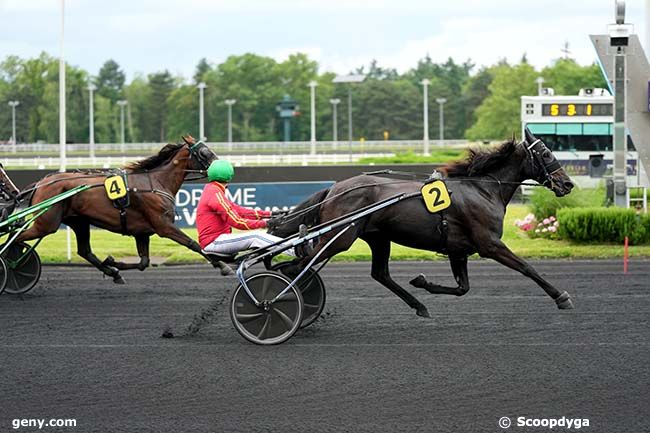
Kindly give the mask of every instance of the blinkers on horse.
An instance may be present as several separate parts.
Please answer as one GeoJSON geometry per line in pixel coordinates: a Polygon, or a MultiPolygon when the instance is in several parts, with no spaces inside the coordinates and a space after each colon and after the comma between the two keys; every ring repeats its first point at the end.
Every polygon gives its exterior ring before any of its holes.
{"type": "Polygon", "coordinates": [[[546,146],[542,140],[537,138],[526,127],[524,141],[522,144],[527,152],[527,159],[530,165],[530,173],[536,176],[535,180],[551,190],[558,196],[562,196],[570,192],[574,185],[564,171],[560,163],[553,154],[546,146]]]}
{"type": "Polygon", "coordinates": [[[210,164],[213,160],[218,159],[216,156],[208,147],[203,141],[199,141],[189,146],[190,158],[199,165],[199,170],[207,170],[210,164]]]}

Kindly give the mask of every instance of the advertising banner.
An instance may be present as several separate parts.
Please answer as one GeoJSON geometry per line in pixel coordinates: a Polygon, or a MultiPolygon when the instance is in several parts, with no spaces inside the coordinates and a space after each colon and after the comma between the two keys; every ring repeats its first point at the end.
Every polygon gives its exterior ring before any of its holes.
{"type": "MultiPolygon", "coordinates": [[[[287,210],[291,209],[317,191],[330,187],[334,182],[286,182],[281,183],[233,183],[229,185],[226,191],[228,197],[234,202],[240,205],[253,208],[267,210],[287,210]]],[[[195,227],[196,208],[200,199],[204,184],[184,184],[176,195],[176,225],[180,227],[195,227]]]]}

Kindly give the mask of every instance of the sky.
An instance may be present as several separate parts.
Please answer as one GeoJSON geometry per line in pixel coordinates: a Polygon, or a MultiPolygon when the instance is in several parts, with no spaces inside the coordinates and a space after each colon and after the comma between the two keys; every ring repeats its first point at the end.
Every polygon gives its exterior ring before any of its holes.
{"type": "MultiPolygon", "coordinates": [[[[607,24],[614,21],[614,0],[544,0],[536,2],[520,0],[221,0],[65,0],[65,60],[95,75],[106,59],[115,59],[126,73],[128,82],[135,76],[165,70],[190,79],[199,60],[204,57],[213,64],[221,63],[229,56],[249,52],[269,56],[281,62],[294,52],[304,52],[319,63],[321,72],[347,73],[376,59],[379,65],[405,72],[428,54],[436,63],[451,57],[459,63],[469,59],[478,66],[492,64],[503,58],[517,63],[525,52],[529,62],[540,68],[563,56],[562,47],[568,42],[571,57],[583,64],[593,63],[596,55],[587,35],[607,33],[607,24]]],[[[0,60],[9,55],[32,57],[43,51],[59,57],[60,0],[0,0],[0,60]]],[[[645,0],[627,0],[626,22],[635,23],[635,29],[643,42],[645,33],[643,18],[645,0]]]]}

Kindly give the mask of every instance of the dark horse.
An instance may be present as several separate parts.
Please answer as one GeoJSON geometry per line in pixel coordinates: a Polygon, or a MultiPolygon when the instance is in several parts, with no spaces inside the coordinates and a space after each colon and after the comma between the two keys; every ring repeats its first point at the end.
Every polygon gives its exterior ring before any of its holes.
{"type": "Polygon", "coordinates": [[[118,271],[128,269],[144,270],[149,264],[149,237],[154,234],[171,239],[204,256],[226,274],[233,271],[227,266],[203,254],[198,243],[174,226],[175,208],[175,196],[188,174],[204,171],[217,156],[202,142],[196,143],[192,137],[183,137],[184,143],[166,145],[155,155],[129,165],[125,169],[128,184],[130,205],[126,208],[125,218],[120,216],[120,212],[108,197],[103,185],[108,173],[92,171],[77,173],[60,173],[47,176],[35,184],[31,204],[35,204],[80,185],[92,185],[93,187],[55,205],[36,220],[32,226],[18,236],[17,242],[42,238],[57,231],[62,222],[75,231],[78,254],[119,284],[125,283],[118,271]],[[117,262],[110,256],[101,262],[93,253],[90,244],[90,225],[114,232],[135,237],[140,262],[136,264],[117,262]]]}
{"type": "MultiPolygon", "coordinates": [[[[410,198],[376,212],[361,220],[332,244],[319,260],[324,260],[349,248],[358,237],[370,245],[372,256],[372,277],[405,301],[419,316],[430,317],[426,307],[392,279],[389,273],[390,242],[418,249],[433,251],[448,255],[457,287],[446,287],[427,281],[423,274],[415,278],[410,283],[431,293],[461,296],[470,290],[467,268],[467,256],[476,253],[483,257],[490,258],[531,278],[554,300],[560,309],[574,308],[567,292],[561,292],[544,279],[527,263],[511,251],[501,240],[506,207],[521,182],[528,179],[534,179],[561,196],[569,193],[574,186],[554,156],[544,143],[526,130],[526,138],[519,144],[512,140],[493,150],[471,150],[467,160],[451,164],[445,167],[447,185],[451,193],[452,205],[442,212],[446,221],[445,229],[442,215],[428,213],[421,197],[410,198]]],[[[388,179],[380,176],[361,175],[338,182],[330,188],[316,193],[292,211],[297,217],[285,216],[283,220],[272,221],[271,233],[283,237],[296,232],[299,224],[313,225],[327,221],[400,193],[409,193],[421,190],[422,183],[417,181],[388,179]]],[[[311,255],[296,262],[297,266],[304,266],[339,230],[321,236],[311,255]]]]}

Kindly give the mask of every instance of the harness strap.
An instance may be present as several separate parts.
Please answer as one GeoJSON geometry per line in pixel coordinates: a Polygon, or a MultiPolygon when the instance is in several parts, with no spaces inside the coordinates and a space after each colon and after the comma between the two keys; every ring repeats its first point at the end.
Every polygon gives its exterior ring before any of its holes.
{"type": "Polygon", "coordinates": [[[441,217],[441,221],[438,227],[438,229],[440,236],[440,241],[441,245],[440,252],[445,255],[448,254],[448,247],[447,243],[448,239],[448,222],[445,215],[444,210],[438,213],[441,217]]]}
{"type": "Polygon", "coordinates": [[[121,234],[126,236],[128,234],[127,231],[127,213],[126,208],[120,208],[119,210],[120,220],[121,230],[121,234]]]}

